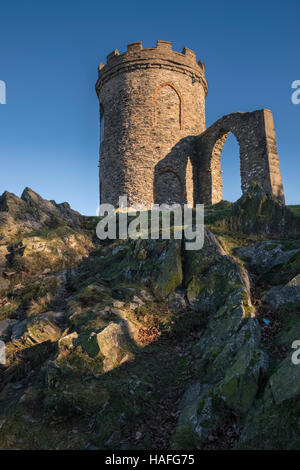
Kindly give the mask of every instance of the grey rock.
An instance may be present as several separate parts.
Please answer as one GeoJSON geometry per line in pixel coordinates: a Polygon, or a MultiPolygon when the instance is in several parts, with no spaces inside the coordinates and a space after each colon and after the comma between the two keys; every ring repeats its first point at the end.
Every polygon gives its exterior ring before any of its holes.
{"type": "Polygon", "coordinates": [[[7,319],[0,321],[0,339],[6,341],[10,339],[11,334],[13,325],[15,325],[16,322],[17,324],[17,320],[10,319],[7,319]]]}
{"type": "Polygon", "coordinates": [[[131,355],[128,349],[128,336],[124,330],[123,324],[119,324],[111,322],[104,330],[97,335],[97,340],[100,350],[100,351],[103,356],[103,369],[105,373],[113,369],[122,363],[130,359],[131,355]]]}
{"type": "Polygon", "coordinates": [[[282,244],[278,241],[267,241],[259,243],[236,249],[235,254],[240,257],[247,259],[251,265],[257,268],[261,272],[268,271],[273,267],[279,265],[287,263],[293,255],[299,251],[298,249],[287,250],[283,250],[282,244]]]}
{"type": "Polygon", "coordinates": [[[298,275],[290,281],[285,285],[276,286],[272,288],[263,296],[262,300],[266,303],[270,304],[274,309],[278,309],[281,306],[288,303],[296,303],[300,302],[300,275],[298,275]]]}
{"type": "Polygon", "coordinates": [[[270,387],[272,394],[273,398],[277,404],[279,404],[286,400],[294,398],[300,396],[300,366],[293,364],[290,356],[281,362],[280,366],[276,371],[270,378],[267,388],[270,387]]]}

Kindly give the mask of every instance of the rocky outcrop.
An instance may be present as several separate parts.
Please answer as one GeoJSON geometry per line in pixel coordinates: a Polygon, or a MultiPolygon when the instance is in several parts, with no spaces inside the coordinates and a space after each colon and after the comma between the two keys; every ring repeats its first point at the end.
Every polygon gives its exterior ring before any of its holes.
{"type": "Polygon", "coordinates": [[[266,194],[260,185],[254,182],[250,186],[246,192],[234,203],[230,203],[223,201],[212,206],[208,206],[206,210],[206,222],[211,225],[224,232],[260,236],[264,239],[275,237],[283,238],[288,237],[298,237],[300,230],[300,217],[296,214],[282,202],[270,194],[266,194]]]}
{"type": "Polygon", "coordinates": [[[229,230],[242,233],[269,236],[284,236],[298,235],[300,231],[300,217],[297,216],[281,202],[274,198],[274,196],[265,193],[259,184],[253,183],[248,190],[233,206],[229,217],[227,221],[227,226],[229,230]]]}
{"type": "Polygon", "coordinates": [[[0,226],[2,238],[11,235],[16,234],[19,229],[24,231],[38,229],[45,225],[49,227],[61,224],[66,224],[75,228],[80,228],[84,218],[77,212],[72,210],[68,203],[57,204],[55,201],[48,201],[44,199],[36,193],[31,188],[25,188],[20,198],[13,194],[6,191],[0,196],[0,226]]]}
{"type": "Polygon", "coordinates": [[[88,219],[73,211],[67,203],[58,204],[54,201],[47,201],[29,188],[25,188],[20,198],[6,191],[0,197],[0,292],[9,289],[11,277],[14,282],[19,281],[21,272],[31,275],[35,275],[46,270],[55,272],[77,264],[93,247],[91,240],[92,235],[85,230],[85,224],[88,224],[88,219]]]}
{"type": "Polygon", "coordinates": [[[78,218],[68,206],[44,200],[27,189],[21,199],[7,193],[2,199],[2,230],[3,265],[0,278],[0,340],[6,343],[7,364],[0,366],[0,448],[34,448],[111,449],[268,449],[299,448],[299,366],[292,362],[292,345],[300,336],[299,307],[299,239],[280,237],[265,240],[244,234],[251,226],[242,221],[244,233],[229,233],[223,222],[231,217],[233,205],[219,204],[209,229],[205,229],[204,247],[197,251],[186,251],[181,240],[115,240],[95,243],[93,236],[96,220],[92,218],[78,218]]]}

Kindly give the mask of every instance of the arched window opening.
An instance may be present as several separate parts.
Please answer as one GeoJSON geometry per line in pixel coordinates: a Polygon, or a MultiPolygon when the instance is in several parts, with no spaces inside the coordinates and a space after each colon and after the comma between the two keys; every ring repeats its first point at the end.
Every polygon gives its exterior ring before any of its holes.
{"type": "Polygon", "coordinates": [[[223,200],[227,200],[233,202],[240,198],[242,194],[241,185],[240,158],[240,149],[239,144],[235,136],[231,133],[229,133],[222,150],[221,155],[221,175],[223,183],[223,200]]]}
{"type": "Polygon", "coordinates": [[[172,83],[164,83],[155,90],[153,97],[153,126],[162,126],[170,128],[170,127],[182,129],[182,98],[180,94],[176,88],[172,83]]]}

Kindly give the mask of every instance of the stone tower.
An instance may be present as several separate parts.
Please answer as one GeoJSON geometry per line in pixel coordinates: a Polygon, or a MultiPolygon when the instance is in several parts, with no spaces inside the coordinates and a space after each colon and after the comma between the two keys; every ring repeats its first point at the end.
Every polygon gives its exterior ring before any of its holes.
{"type": "Polygon", "coordinates": [[[129,206],[141,203],[150,208],[155,203],[194,203],[214,204],[223,199],[222,186],[221,155],[224,144],[229,133],[233,133],[239,143],[241,187],[244,194],[255,180],[265,191],[284,203],[284,195],[272,111],[264,109],[243,113],[237,112],[224,116],[206,129],[205,122],[205,98],[208,91],[203,62],[197,60],[194,52],[186,48],[180,53],[172,50],[171,42],[157,41],[156,48],[143,48],[141,41],[129,44],[125,53],[121,54],[116,50],[109,54],[106,65],[100,64],[96,89],[100,104],[101,143],[100,148],[100,203],[110,203],[118,208],[119,196],[127,196],[129,206]]]}
{"type": "Polygon", "coordinates": [[[128,195],[128,205],[141,203],[150,208],[153,203],[171,202],[186,202],[193,203],[195,191],[193,181],[197,181],[193,172],[193,161],[196,155],[195,137],[205,131],[205,98],[208,91],[203,62],[197,61],[194,52],[184,47],[182,53],[173,51],[171,43],[166,41],[157,41],[156,48],[143,48],[141,41],[129,44],[125,53],[121,54],[116,50],[107,56],[107,65],[100,64],[96,89],[100,104],[101,143],[100,148],[100,203],[110,203],[117,207],[119,195],[128,195]]]}

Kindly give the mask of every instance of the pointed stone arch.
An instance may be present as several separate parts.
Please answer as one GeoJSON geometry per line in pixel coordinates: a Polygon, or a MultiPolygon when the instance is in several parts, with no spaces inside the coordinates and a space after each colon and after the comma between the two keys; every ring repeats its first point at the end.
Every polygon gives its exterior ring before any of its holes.
{"type": "Polygon", "coordinates": [[[187,157],[187,162],[185,170],[185,177],[186,197],[186,201],[188,205],[193,206],[194,198],[194,171],[190,156],[187,157]]]}
{"type": "MultiPolygon", "coordinates": [[[[214,175],[211,179],[211,183],[212,187],[211,189],[214,201],[213,203],[221,201],[223,198],[223,183],[221,167],[221,161],[223,148],[228,137],[231,132],[236,139],[239,145],[239,148],[241,148],[239,137],[233,132],[225,128],[221,128],[219,131],[211,152],[211,163],[210,161],[211,170],[214,175]]],[[[240,159],[240,173],[241,171],[241,157],[240,159]]]]}
{"type": "Polygon", "coordinates": [[[197,171],[198,175],[198,193],[196,197],[196,202],[208,204],[214,204],[222,200],[222,180],[220,163],[223,146],[230,132],[236,137],[240,148],[240,161],[241,185],[243,194],[254,181],[259,183],[267,193],[272,194],[278,199],[284,202],[284,194],[277,150],[273,118],[271,111],[264,109],[247,113],[234,113],[227,115],[220,119],[199,136],[198,143],[197,171]]]}
{"type": "Polygon", "coordinates": [[[159,91],[164,87],[170,87],[176,94],[178,98],[179,102],[178,119],[179,127],[182,131],[183,127],[183,101],[182,97],[180,93],[174,84],[170,82],[164,82],[158,86],[154,92],[153,97],[153,126],[156,127],[158,123],[157,110],[157,96],[159,91]]]}

